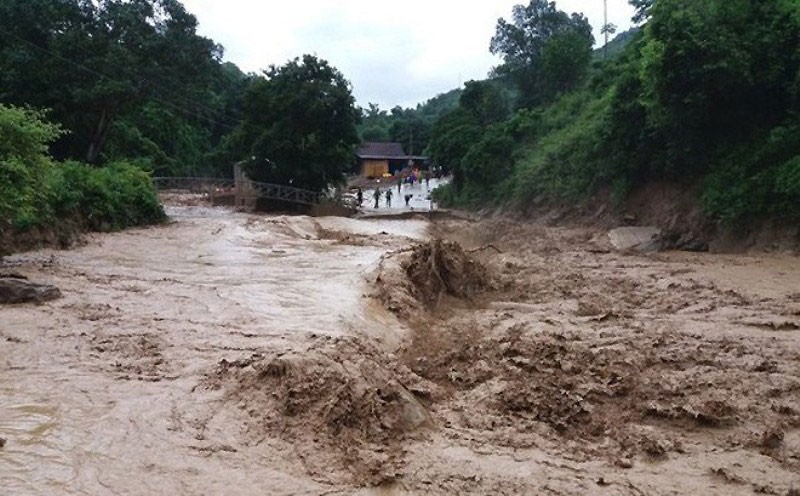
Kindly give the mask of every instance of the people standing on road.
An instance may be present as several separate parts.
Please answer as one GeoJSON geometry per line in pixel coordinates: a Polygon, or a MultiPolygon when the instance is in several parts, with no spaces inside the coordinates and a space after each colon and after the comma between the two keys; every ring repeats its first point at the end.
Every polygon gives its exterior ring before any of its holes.
{"type": "Polygon", "coordinates": [[[393,194],[391,189],[387,189],[386,194],[385,192],[386,199],[386,203],[387,207],[391,207],[391,203],[392,197],[393,194]]]}
{"type": "Polygon", "coordinates": [[[381,193],[380,188],[376,188],[376,189],[373,195],[374,199],[374,207],[375,209],[379,208],[379,202],[381,195],[381,193]]]}
{"type": "Polygon", "coordinates": [[[401,192],[401,189],[403,180],[402,175],[398,175],[397,186],[398,192],[398,196],[401,192]]]}
{"type": "Polygon", "coordinates": [[[413,196],[413,194],[406,194],[404,197],[406,207],[408,207],[410,201],[413,196]]]}
{"type": "Polygon", "coordinates": [[[357,191],[356,196],[359,208],[363,203],[363,190],[360,188],[358,188],[357,191]]]}

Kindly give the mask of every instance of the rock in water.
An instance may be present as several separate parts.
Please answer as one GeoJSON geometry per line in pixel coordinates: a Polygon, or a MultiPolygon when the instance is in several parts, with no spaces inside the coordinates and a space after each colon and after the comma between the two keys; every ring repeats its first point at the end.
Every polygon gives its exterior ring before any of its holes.
{"type": "Polygon", "coordinates": [[[609,238],[612,245],[618,250],[631,250],[643,252],[659,251],[660,247],[660,238],[661,230],[655,227],[644,227],[634,226],[632,227],[623,227],[615,229],[609,232],[609,238]]]}
{"type": "Polygon", "coordinates": [[[23,279],[0,277],[0,304],[11,304],[33,302],[40,303],[53,300],[61,297],[61,293],[59,289],[54,286],[33,283],[23,279]]]}

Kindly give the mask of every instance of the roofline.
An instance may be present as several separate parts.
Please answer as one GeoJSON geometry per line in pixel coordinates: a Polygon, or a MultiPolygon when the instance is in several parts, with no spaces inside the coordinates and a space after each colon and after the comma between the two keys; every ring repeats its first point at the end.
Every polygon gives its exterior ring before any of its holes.
{"type": "Polygon", "coordinates": [[[415,160],[427,160],[430,158],[427,156],[410,156],[406,155],[402,156],[373,155],[363,155],[357,154],[357,157],[363,159],[378,159],[401,160],[406,160],[410,159],[415,160]]]}

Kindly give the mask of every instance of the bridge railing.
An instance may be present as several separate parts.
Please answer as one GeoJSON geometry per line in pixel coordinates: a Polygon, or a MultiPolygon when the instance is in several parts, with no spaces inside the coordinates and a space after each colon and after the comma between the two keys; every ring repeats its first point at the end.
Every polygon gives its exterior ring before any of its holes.
{"type": "Polygon", "coordinates": [[[161,191],[168,190],[173,190],[186,191],[194,193],[206,193],[218,190],[236,189],[235,181],[225,179],[198,177],[153,177],[152,181],[156,188],[161,191]]]}
{"type": "Polygon", "coordinates": [[[240,198],[253,198],[257,197],[311,206],[330,201],[347,207],[351,206],[347,197],[331,198],[322,193],[288,186],[257,182],[249,180],[237,181],[230,179],[224,179],[201,177],[153,177],[152,182],[159,191],[167,191],[171,190],[205,194],[212,196],[224,194],[232,194],[240,198]]]}

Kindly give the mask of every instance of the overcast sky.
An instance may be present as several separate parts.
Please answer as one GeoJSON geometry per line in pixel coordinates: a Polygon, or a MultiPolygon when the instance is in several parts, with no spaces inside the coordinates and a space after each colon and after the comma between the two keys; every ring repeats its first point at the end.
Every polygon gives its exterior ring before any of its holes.
{"type": "MultiPolygon", "coordinates": [[[[291,58],[309,53],[324,59],[340,70],[351,83],[358,104],[377,103],[385,110],[398,105],[409,107],[462,85],[465,81],[485,78],[489,70],[501,61],[487,51],[499,17],[510,18],[513,5],[527,2],[517,0],[406,0],[402,2],[384,2],[373,0],[182,0],[186,8],[198,18],[200,33],[225,46],[225,60],[235,62],[244,72],[259,72],[272,64],[281,65],[291,58]]],[[[603,0],[557,0],[558,8],[567,12],[583,12],[595,29],[595,38],[601,43],[600,27],[603,23],[603,0]]],[[[633,12],[626,0],[608,0],[609,22],[616,24],[621,32],[630,27],[633,12]]]]}

